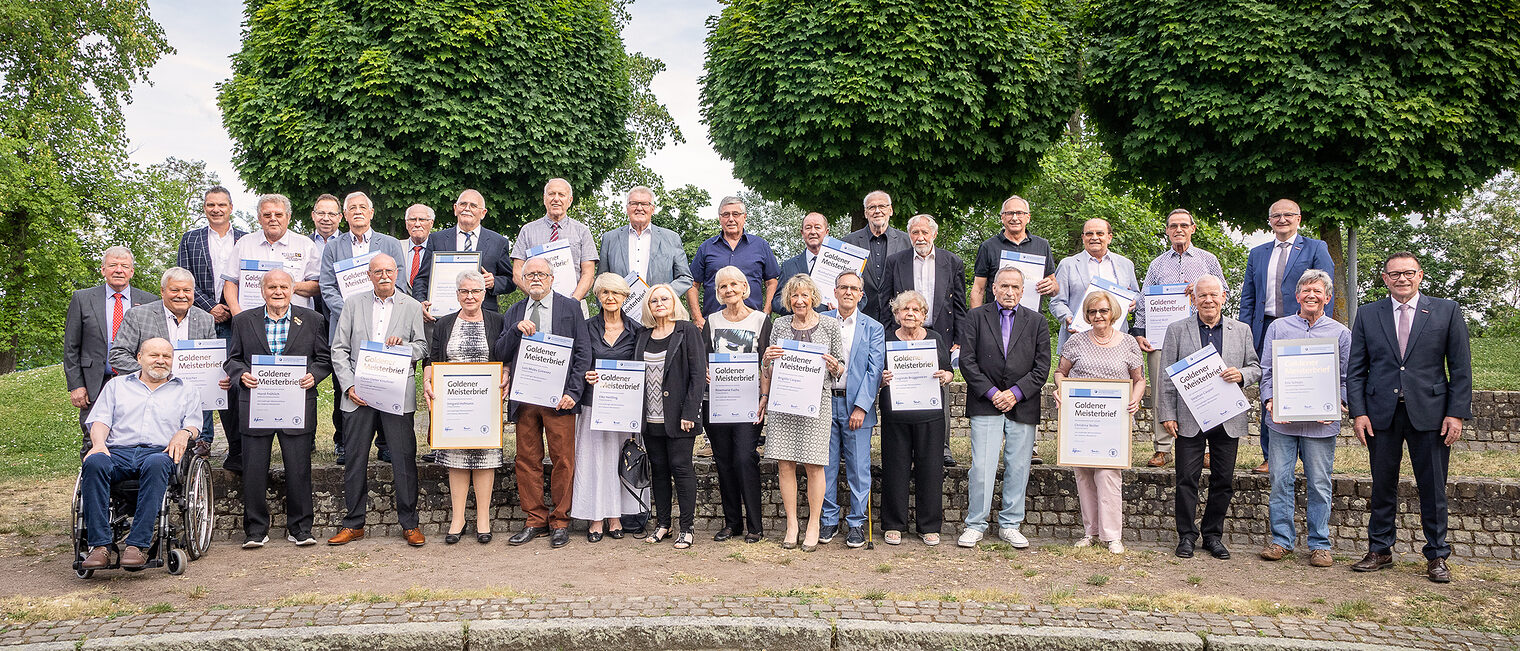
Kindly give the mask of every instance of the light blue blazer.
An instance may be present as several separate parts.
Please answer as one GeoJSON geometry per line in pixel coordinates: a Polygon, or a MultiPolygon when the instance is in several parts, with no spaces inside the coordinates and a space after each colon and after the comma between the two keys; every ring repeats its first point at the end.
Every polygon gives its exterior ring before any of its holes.
{"type": "MultiPolygon", "coordinates": [[[[868,432],[875,426],[877,419],[876,400],[879,393],[885,362],[885,332],[882,324],[857,309],[858,322],[854,339],[846,361],[846,398],[852,408],[858,407],[864,410],[866,415],[861,429],[868,432]]],[[[830,310],[823,314],[839,319],[838,310],[830,310]]]]}
{"type": "MultiPolygon", "coordinates": [[[[1091,281],[1086,264],[1087,253],[1085,249],[1060,261],[1056,274],[1059,290],[1050,300],[1049,307],[1058,324],[1058,352],[1070,334],[1065,324],[1066,319],[1081,309],[1081,302],[1091,281]]],[[[1112,257],[1117,278],[1117,283],[1138,293],[1140,289],[1135,273],[1134,263],[1127,258],[1111,250],[1106,254],[1112,257]]],[[[1119,332],[1128,332],[1128,318],[1114,325],[1119,332]]]]}

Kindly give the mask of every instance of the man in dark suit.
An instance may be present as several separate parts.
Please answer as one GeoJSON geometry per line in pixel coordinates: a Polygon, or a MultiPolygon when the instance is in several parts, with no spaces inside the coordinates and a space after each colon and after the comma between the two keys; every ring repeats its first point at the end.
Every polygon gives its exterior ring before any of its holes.
{"type": "Polygon", "coordinates": [[[589,347],[579,344],[589,337],[580,302],[553,291],[553,269],[543,258],[532,258],[524,263],[522,271],[527,297],[511,306],[503,316],[505,326],[501,338],[496,343],[508,365],[509,381],[516,381],[517,356],[524,336],[540,332],[569,338],[574,341],[571,361],[559,403],[551,407],[514,401],[509,401],[509,419],[515,422],[516,452],[515,473],[522,510],[526,513],[525,527],[509,539],[510,545],[521,545],[541,536],[550,535],[552,548],[559,548],[568,543],[569,509],[571,503],[574,467],[576,416],[585,385],[585,373],[590,369],[592,361],[589,347]],[[550,494],[554,504],[552,512],[543,502],[543,463],[546,446],[552,461],[550,494]]]}
{"type": "MultiPolygon", "coordinates": [[[[1334,265],[1325,242],[1298,234],[1302,218],[1300,206],[1294,201],[1281,199],[1270,206],[1268,222],[1274,236],[1274,240],[1253,248],[1249,253],[1240,300],[1240,320],[1251,327],[1254,345],[1260,357],[1267,326],[1275,319],[1295,315],[1299,308],[1296,298],[1297,283],[1304,271],[1311,268],[1322,270],[1334,278],[1334,265]]],[[[1260,441],[1264,462],[1251,472],[1259,474],[1267,473],[1270,461],[1268,451],[1270,435],[1269,418],[1261,418],[1260,441]]],[[[1333,316],[1333,306],[1327,306],[1326,315],[1333,316]]]]}
{"type": "Polygon", "coordinates": [[[886,327],[893,323],[891,311],[887,305],[891,297],[885,295],[883,284],[886,271],[886,260],[893,255],[912,248],[908,234],[890,226],[893,209],[891,197],[883,191],[878,190],[867,194],[863,201],[867,226],[840,238],[845,242],[866,249],[869,255],[865,268],[865,297],[861,307],[867,314],[886,327]]]}
{"type": "Polygon", "coordinates": [[[63,367],[71,404],[80,410],[81,451],[87,450],[90,442],[85,420],[104,383],[116,375],[108,361],[110,347],[124,322],[126,312],[135,306],[153,302],[157,298],[148,292],[131,287],[130,283],[135,271],[133,253],[123,245],[107,248],[102,257],[100,271],[105,283],[73,292],[66,315],[63,367]]]}
{"type": "Polygon", "coordinates": [[[236,388],[236,399],[242,406],[240,413],[250,415],[251,390],[260,385],[251,368],[264,356],[304,356],[306,372],[297,382],[305,390],[304,410],[285,427],[265,428],[262,423],[242,422],[244,469],[242,475],[244,549],[258,548],[267,543],[270,521],[266,495],[273,438],[279,438],[285,475],[287,540],[299,546],[314,545],[311,476],[311,449],[316,425],[317,385],[332,372],[325,320],[316,311],[290,304],[294,281],[282,268],[266,272],[260,284],[264,302],[263,310],[246,310],[233,318],[233,334],[225,370],[236,388]]]}
{"type": "Polygon", "coordinates": [[[1000,455],[1004,463],[1001,511],[998,515],[999,537],[1016,548],[1026,548],[1029,543],[1019,530],[1025,514],[1025,494],[1041,409],[1041,392],[1050,371],[1051,355],[1049,325],[1043,315],[1019,304],[1027,283],[1032,288],[1039,279],[1026,279],[1018,269],[1006,268],[993,273],[993,301],[973,309],[967,314],[961,368],[966,384],[966,414],[969,418],[973,457],[968,475],[969,498],[965,528],[957,543],[961,547],[974,547],[985,535],[1000,455]]]}
{"type": "Polygon", "coordinates": [[[682,297],[694,283],[680,235],[671,230],[651,224],[655,208],[653,191],[643,186],[637,186],[628,191],[625,211],[629,221],[628,225],[607,231],[601,235],[597,273],[615,273],[624,278],[633,273],[641,275],[650,287],[659,284],[668,284],[682,297]]]}
{"type": "Polygon", "coordinates": [[[1392,564],[1402,447],[1407,443],[1419,495],[1429,580],[1448,583],[1452,577],[1445,561],[1452,551],[1446,540],[1447,516],[1446,482],[1451,445],[1461,437],[1464,419],[1471,418],[1472,375],[1468,331],[1460,307],[1453,301],[1425,296],[1418,290],[1424,274],[1413,253],[1398,252],[1385,261],[1382,277],[1390,297],[1361,307],[1354,322],[1347,374],[1347,396],[1357,438],[1368,447],[1373,482],[1368,530],[1370,551],[1352,569],[1372,572],[1392,564]]]}
{"type": "MultiPolygon", "coordinates": [[[[239,263],[233,246],[246,232],[234,227],[231,222],[233,208],[229,190],[221,186],[214,186],[203,193],[203,211],[207,226],[188,231],[180,237],[175,266],[189,270],[194,277],[195,291],[195,306],[211,315],[216,325],[216,337],[225,339],[229,336],[231,312],[221,294],[224,287],[224,275],[235,273],[239,263]]],[[[235,401],[229,401],[229,407],[220,411],[224,435],[229,444],[234,439],[238,426],[238,413],[235,401]]],[[[199,440],[208,443],[205,447],[197,445],[196,454],[203,457],[209,456],[209,444],[214,438],[208,414],[199,440]]]]}
{"type": "MultiPolygon", "coordinates": [[[[482,226],[482,222],[487,212],[482,195],[477,190],[467,189],[461,193],[454,206],[457,225],[429,235],[429,247],[432,252],[477,251],[481,253],[480,265],[487,291],[482,308],[499,313],[498,296],[509,294],[516,288],[512,280],[512,262],[509,256],[509,242],[506,237],[482,226]]],[[[431,269],[424,265],[418,275],[413,296],[423,304],[425,321],[436,320],[430,313],[429,288],[431,269]]]]}
{"type": "MultiPolygon", "coordinates": [[[[820,213],[813,212],[804,216],[800,233],[806,248],[795,256],[782,262],[778,282],[782,285],[793,276],[799,274],[810,274],[824,241],[829,236],[827,219],[820,213]]],[[[777,294],[772,301],[772,312],[777,318],[790,314],[790,310],[777,294]]],[[[823,312],[828,310],[838,300],[831,296],[825,301],[821,301],[814,311],[823,312]]]]}

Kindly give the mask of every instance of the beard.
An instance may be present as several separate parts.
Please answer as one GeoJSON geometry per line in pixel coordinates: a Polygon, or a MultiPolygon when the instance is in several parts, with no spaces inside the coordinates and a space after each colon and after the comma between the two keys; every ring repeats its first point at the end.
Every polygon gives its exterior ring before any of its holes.
{"type": "Polygon", "coordinates": [[[169,378],[172,373],[170,369],[150,367],[146,369],[146,371],[149,377],[155,381],[163,381],[169,378]]]}

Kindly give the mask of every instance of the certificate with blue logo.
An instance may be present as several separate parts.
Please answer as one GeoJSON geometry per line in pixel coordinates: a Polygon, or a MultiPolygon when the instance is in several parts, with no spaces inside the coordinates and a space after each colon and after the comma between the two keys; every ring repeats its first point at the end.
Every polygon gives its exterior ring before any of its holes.
{"type": "Polygon", "coordinates": [[[1057,389],[1060,400],[1058,435],[1058,464],[1062,466],[1097,468],[1128,468],[1131,464],[1130,451],[1132,418],[1127,408],[1133,386],[1128,379],[1079,379],[1067,378],[1060,383],[1057,389]]]}
{"type": "Polygon", "coordinates": [[[501,384],[502,364],[498,362],[467,362],[453,363],[435,362],[430,365],[433,398],[430,404],[430,446],[434,449],[487,449],[500,448],[502,444],[502,409],[501,384]]]}
{"type": "Polygon", "coordinates": [[[593,364],[599,381],[589,389],[592,399],[590,428],[594,430],[633,433],[642,429],[644,411],[646,362],[641,361],[597,359],[593,364]]]}
{"type": "Polygon", "coordinates": [[[772,362],[767,409],[770,412],[791,414],[809,417],[819,417],[823,398],[822,393],[827,371],[823,356],[829,350],[825,344],[785,339],[778,343],[784,351],[783,355],[772,362]]]}
{"type": "Polygon", "coordinates": [[[1338,340],[1333,338],[1274,340],[1272,350],[1272,420],[1279,422],[1324,421],[1340,421],[1341,369],[1338,340]]]}

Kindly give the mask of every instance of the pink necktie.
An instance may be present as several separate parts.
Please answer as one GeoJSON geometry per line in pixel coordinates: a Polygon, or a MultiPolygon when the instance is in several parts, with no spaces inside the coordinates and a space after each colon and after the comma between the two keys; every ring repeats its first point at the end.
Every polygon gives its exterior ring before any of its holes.
{"type": "Polygon", "coordinates": [[[1399,305],[1399,313],[1397,321],[1396,332],[1401,357],[1405,357],[1411,326],[1411,316],[1412,308],[1409,304],[1399,305]]]}

